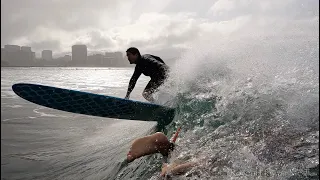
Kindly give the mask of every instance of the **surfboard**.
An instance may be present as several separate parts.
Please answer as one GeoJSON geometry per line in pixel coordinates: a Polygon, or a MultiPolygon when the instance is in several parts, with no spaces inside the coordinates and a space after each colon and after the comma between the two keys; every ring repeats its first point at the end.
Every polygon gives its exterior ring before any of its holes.
{"type": "Polygon", "coordinates": [[[112,118],[129,120],[152,121],[157,121],[159,125],[168,125],[173,120],[175,113],[175,109],[173,108],[151,103],[137,101],[104,95],[74,90],[55,87],[37,84],[21,83],[17,83],[12,86],[12,90],[19,96],[24,99],[39,105],[51,108],[68,112],[94,116],[112,118]]]}

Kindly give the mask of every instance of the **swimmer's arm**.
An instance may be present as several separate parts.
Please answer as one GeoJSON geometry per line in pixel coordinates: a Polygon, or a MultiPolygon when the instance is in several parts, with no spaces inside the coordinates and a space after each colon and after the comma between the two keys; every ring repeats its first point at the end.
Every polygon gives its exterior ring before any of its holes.
{"type": "Polygon", "coordinates": [[[189,162],[187,163],[183,163],[185,164],[178,165],[171,170],[171,172],[173,175],[177,175],[182,174],[188,171],[198,163],[193,162],[189,162]]]}
{"type": "Polygon", "coordinates": [[[178,165],[170,165],[174,167],[171,167],[167,164],[163,164],[161,175],[161,176],[165,176],[168,172],[169,173],[173,175],[180,175],[185,173],[190,170],[190,169],[198,164],[197,162],[190,162],[186,163],[178,165]]]}

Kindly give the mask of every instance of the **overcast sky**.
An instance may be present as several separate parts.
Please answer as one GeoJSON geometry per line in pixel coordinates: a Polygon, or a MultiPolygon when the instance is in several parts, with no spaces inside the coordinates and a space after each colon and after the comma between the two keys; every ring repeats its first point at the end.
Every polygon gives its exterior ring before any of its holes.
{"type": "Polygon", "coordinates": [[[214,41],[222,37],[259,36],[287,36],[294,37],[319,36],[319,0],[313,0],[198,0],[90,0],[1,0],[1,45],[9,44],[26,45],[31,46],[34,51],[40,51],[44,49],[52,49],[54,53],[71,52],[71,45],[82,43],[88,46],[89,51],[114,51],[118,50],[124,52],[129,46],[136,46],[144,53],[157,53],[163,56],[174,57],[184,50],[189,48],[197,42],[208,40],[214,41]]]}

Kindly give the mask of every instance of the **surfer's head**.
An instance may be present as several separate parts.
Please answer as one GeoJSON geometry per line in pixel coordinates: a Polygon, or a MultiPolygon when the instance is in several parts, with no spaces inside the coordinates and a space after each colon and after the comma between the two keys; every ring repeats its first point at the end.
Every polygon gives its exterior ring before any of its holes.
{"type": "Polygon", "coordinates": [[[169,144],[162,150],[161,154],[165,157],[169,157],[169,156],[173,151],[175,148],[175,144],[173,142],[169,142],[171,143],[169,144]]]}
{"type": "Polygon", "coordinates": [[[172,141],[169,146],[169,151],[173,152],[172,151],[174,150],[175,146],[175,145],[172,141]]]}
{"type": "Polygon", "coordinates": [[[126,54],[128,58],[128,60],[130,63],[131,64],[136,64],[138,59],[142,56],[141,55],[138,49],[134,47],[131,47],[127,49],[126,54]]]}

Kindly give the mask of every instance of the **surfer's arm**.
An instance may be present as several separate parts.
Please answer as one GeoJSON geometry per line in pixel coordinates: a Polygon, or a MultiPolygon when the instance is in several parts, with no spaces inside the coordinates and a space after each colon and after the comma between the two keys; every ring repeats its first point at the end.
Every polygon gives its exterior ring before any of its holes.
{"type": "Polygon", "coordinates": [[[130,94],[134,88],[138,79],[142,73],[139,69],[135,68],[135,70],[129,82],[128,90],[127,91],[126,98],[129,98],[130,94]]]}
{"type": "Polygon", "coordinates": [[[197,165],[199,165],[198,162],[188,162],[181,164],[177,164],[173,163],[172,165],[169,165],[165,163],[163,164],[162,169],[161,176],[163,177],[167,175],[167,174],[174,175],[181,175],[185,173],[190,170],[197,165]]]}

